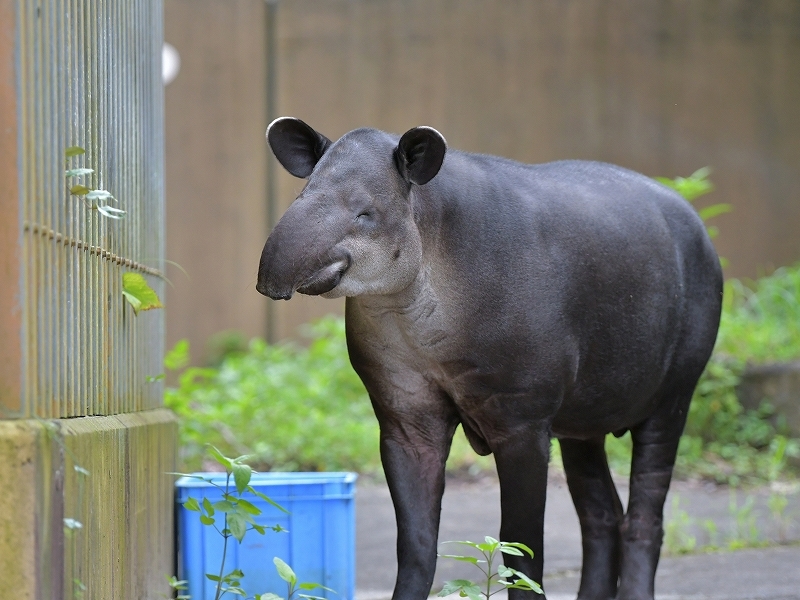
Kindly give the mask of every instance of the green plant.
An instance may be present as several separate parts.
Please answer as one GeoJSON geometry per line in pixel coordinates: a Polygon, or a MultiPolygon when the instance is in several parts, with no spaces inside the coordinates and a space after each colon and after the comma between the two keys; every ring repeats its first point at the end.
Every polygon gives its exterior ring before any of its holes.
{"type": "MultiPolygon", "coordinates": [[[[126,217],[127,211],[109,205],[109,202],[116,202],[114,196],[106,190],[96,189],[80,183],[78,184],[68,184],[69,193],[81,198],[85,206],[92,210],[96,210],[105,217],[113,219],[120,219],[126,217]]],[[[71,146],[65,150],[66,167],[65,176],[67,180],[85,177],[95,173],[94,169],[83,167],[68,168],[71,159],[85,154],[85,149],[79,146],[71,146]]]]}
{"type": "MultiPolygon", "coordinates": [[[[166,389],[165,403],[181,417],[182,460],[191,470],[201,466],[204,444],[209,441],[225,452],[251,455],[253,464],[263,470],[342,470],[375,471],[379,468],[377,422],[363,386],[348,362],[342,319],[325,318],[309,329],[310,345],[305,348],[289,344],[270,345],[259,339],[251,340],[247,353],[233,353],[225,357],[219,368],[189,367],[180,374],[179,387],[166,389]]],[[[188,354],[188,343],[181,346],[188,354]]]]}
{"type": "Polygon", "coordinates": [[[170,576],[166,578],[168,584],[173,591],[170,595],[162,594],[162,596],[168,600],[190,600],[191,596],[185,593],[188,587],[188,580],[179,580],[174,576],[170,576]]]}
{"type": "Polygon", "coordinates": [[[696,537],[690,533],[691,528],[694,522],[687,512],[680,507],[680,497],[676,494],[672,500],[672,507],[670,518],[666,523],[664,529],[664,552],[673,555],[690,553],[696,549],[697,543],[696,537]]]}
{"type": "MultiPolygon", "coordinates": [[[[261,509],[247,499],[247,495],[259,498],[283,512],[288,512],[267,496],[250,485],[253,470],[246,462],[249,456],[230,458],[224,455],[214,445],[208,445],[208,454],[225,470],[226,478],[224,486],[218,484],[214,479],[200,475],[178,473],[174,474],[207,482],[221,492],[222,500],[213,503],[207,498],[198,499],[190,496],[183,504],[186,509],[199,513],[199,519],[203,526],[214,528],[223,538],[223,549],[218,573],[207,573],[206,578],[216,583],[215,600],[219,600],[225,593],[248,598],[241,586],[241,581],[245,575],[240,569],[234,569],[225,574],[225,565],[231,537],[241,543],[247,533],[253,531],[264,536],[268,528],[277,533],[286,531],[279,525],[265,527],[256,523],[255,518],[262,514],[261,509]],[[230,487],[233,478],[234,489],[230,487]]],[[[322,600],[324,599],[299,592],[317,588],[334,591],[320,584],[307,582],[299,583],[291,567],[276,556],[273,560],[279,575],[289,585],[286,600],[290,600],[295,596],[309,600],[322,600]]],[[[186,590],[186,582],[171,577],[167,580],[176,591],[186,590]]],[[[254,595],[255,600],[277,600],[282,598],[272,592],[254,595]]],[[[170,359],[179,365],[183,357],[173,355],[170,359]]],[[[178,600],[188,600],[189,596],[178,594],[178,600]]]]}
{"type": "MultiPolygon", "coordinates": [[[[673,189],[683,196],[687,201],[692,202],[699,197],[714,191],[713,183],[708,178],[710,171],[710,167],[702,167],[688,177],[677,177],[673,179],[662,177],[654,177],[657,181],[673,189]]],[[[732,208],[731,204],[717,203],[699,210],[698,214],[704,222],[714,217],[730,212],[732,208]]],[[[720,232],[716,226],[707,226],[709,235],[713,240],[720,232]]]]}
{"type": "Polygon", "coordinates": [[[287,584],[287,594],[285,598],[273,593],[267,593],[256,596],[256,600],[291,600],[295,597],[302,598],[308,600],[325,600],[321,597],[300,592],[319,588],[328,591],[334,591],[329,588],[313,582],[299,582],[296,575],[289,565],[276,556],[273,560],[279,575],[287,584]]]}
{"type": "Polygon", "coordinates": [[[786,493],[777,492],[771,494],[768,499],[768,508],[776,525],[778,541],[782,543],[786,541],[786,534],[788,526],[788,520],[786,517],[785,512],[788,505],[788,498],[786,493]]]}
{"type": "MultiPolygon", "coordinates": [[[[226,477],[225,486],[220,486],[211,478],[198,475],[176,473],[176,475],[194,478],[204,481],[217,488],[222,494],[222,500],[213,503],[206,498],[199,500],[191,496],[182,504],[186,509],[200,513],[199,519],[204,526],[213,527],[223,538],[223,548],[221,562],[218,573],[207,573],[205,577],[216,583],[215,600],[226,594],[231,594],[247,597],[240,586],[244,573],[237,568],[225,574],[225,566],[230,537],[241,543],[248,531],[254,531],[262,535],[266,534],[266,528],[256,523],[254,518],[261,514],[262,510],[246,499],[246,495],[256,496],[285,512],[283,508],[261,492],[249,485],[252,474],[252,468],[244,462],[249,457],[243,456],[235,458],[226,457],[213,446],[209,446],[208,451],[212,458],[225,469],[226,477]],[[235,490],[231,489],[231,478],[233,478],[235,490]],[[218,522],[221,516],[222,521],[221,529],[218,522]]],[[[277,525],[270,528],[279,533],[284,529],[277,525]]]]}
{"type": "Polygon", "coordinates": [[[445,582],[443,588],[437,596],[443,597],[457,592],[460,597],[467,597],[471,600],[487,599],[504,589],[521,589],[535,592],[539,594],[543,593],[541,586],[519,571],[508,567],[502,564],[494,566],[501,554],[523,556],[525,552],[532,558],[534,554],[530,548],[522,543],[508,542],[501,542],[487,535],[483,544],[469,541],[461,541],[443,542],[447,544],[457,544],[471,548],[479,553],[483,558],[467,555],[454,555],[446,554],[438,556],[472,564],[483,574],[483,578],[478,582],[462,579],[453,580],[445,582]]]}
{"type": "Polygon", "coordinates": [[[757,545],[759,536],[755,515],[753,511],[755,501],[752,496],[748,496],[743,504],[739,507],[738,502],[736,488],[731,488],[729,495],[729,512],[732,523],[732,530],[728,545],[729,549],[737,549],[757,545]]]}
{"type": "Polygon", "coordinates": [[[718,539],[718,529],[717,525],[715,521],[711,519],[705,519],[702,523],[704,529],[705,529],[708,536],[708,544],[704,546],[704,549],[708,549],[710,550],[717,549],[719,544],[718,539]]]}

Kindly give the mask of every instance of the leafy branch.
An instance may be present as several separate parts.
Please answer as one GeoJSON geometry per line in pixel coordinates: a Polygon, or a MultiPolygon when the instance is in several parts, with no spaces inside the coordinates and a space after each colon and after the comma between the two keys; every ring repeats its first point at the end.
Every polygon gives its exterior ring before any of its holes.
{"type": "Polygon", "coordinates": [[[524,544],[515,542],[502,542],[486,535],[484,543],[477,543],[469,541],[456,541],[443,543],[463,545],[478,551],[482,555],[483,559],[468,555],[439,555],[439,556],[473,564],[480,570],[484,577],[482,582],[478,583],[464,579],[458,579],[445,582],[443,588],[437,596],[444,597],[457,592],[461,598],[467,597],[471,600],[486,600],[503,589],[520,589],[544,594],[540,585],[521,572],[501,564],[494,570],[494,564],[501,554],[520,556],[527,554],[532,558],[534,554],[532,550],[524,544]],[[493,591],[492,586],[500,585],[493,591]]]}
{"type": "MultiPolygon", "coordinates": [[[[708,178],[711,171],[709,167],[702,167],[688,177],[677,177],[673,179],[662,177],[654,177],[657,181],[676,191],[691,203],[697,198],[713,191],[715,186],[708,178]]],[[[699,210],[698,214],[704,222],[712,218],[732,211],[732,205],[725,203],[717,203],[699,210]]],[[[712,225],[707,227],[709,235],[713,240],[719,233],[718,227],[712,225]]]]}
{"type": "MultiPolygon", "coordinates": [[[[106,218],[119,219],[126,217],[127,211],[109,205],[109,202],[118,202],[108,190],[95,189],[80,183],[67,184],[70,194],[80,197],[85,206],[92,210],[96,210],[106,218]]],[[[85,177],[95,173],[94,169],[83,167],[69,168],[70,159],[85,154],[85,149],[79,146],[70,146],[65,151],[65,161],[66,165],[65,176],[68,181],[73,179],[85,177]]]]}

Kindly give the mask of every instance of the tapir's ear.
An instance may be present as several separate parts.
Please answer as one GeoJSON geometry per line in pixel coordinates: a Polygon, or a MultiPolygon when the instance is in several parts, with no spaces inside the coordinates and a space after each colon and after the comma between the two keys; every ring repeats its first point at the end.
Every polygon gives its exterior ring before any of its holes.
{"type": "Polygon", "coordinates": [[[299,119],[288,117],[280,117],[272,122],[267,129],[266,136],[269,144],[277,159],[289,173],[300,178],[306,178],[310,176],[316,164],[331,144],[330,140],[299,119]]]}
{"type": "Polygon", "coordinates": [[[401,138],[395,152],[395,162],[400,173],[408,182],[423,186],[434,177],[440,169],[444,159],[447,147],[444,137],[432,127],[420,126],[407,131],[401,138]]]}

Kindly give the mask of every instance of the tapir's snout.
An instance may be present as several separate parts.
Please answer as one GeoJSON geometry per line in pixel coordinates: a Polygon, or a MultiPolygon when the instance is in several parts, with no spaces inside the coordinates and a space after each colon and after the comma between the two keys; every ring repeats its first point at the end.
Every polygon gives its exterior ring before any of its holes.
{"type": "Polygon", "coordinates": [[[308,235],[308,229],[299,227],[297,223],[303,223],[307,219],[292,219],[293,214],[287,213],[269,237],[264,247],[260,261],[256,291],[273,299],[289,300],[297,292],[308,295],[319,295],[331,291],[338,285],[351,264],[351,256],[349,252],[337,244],[337,239],[326,239],[331,230],[319,232],[315,235],[308,235]]]}

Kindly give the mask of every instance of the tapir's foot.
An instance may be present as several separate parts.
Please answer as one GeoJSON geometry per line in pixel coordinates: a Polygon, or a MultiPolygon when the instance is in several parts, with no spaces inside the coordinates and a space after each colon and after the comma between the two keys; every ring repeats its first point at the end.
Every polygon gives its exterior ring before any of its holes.
{"type": "Polygon", "coordinates": [[[629,513],[625,518],[621,529],[622,537],[622,567],[619,588],[616,600],[654,600],[654,582],[656,569],[658,564],[663,533],[661,517],[644,516],[632,517],[629,513]]]}

